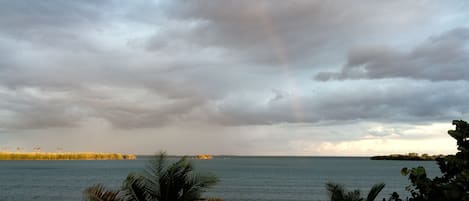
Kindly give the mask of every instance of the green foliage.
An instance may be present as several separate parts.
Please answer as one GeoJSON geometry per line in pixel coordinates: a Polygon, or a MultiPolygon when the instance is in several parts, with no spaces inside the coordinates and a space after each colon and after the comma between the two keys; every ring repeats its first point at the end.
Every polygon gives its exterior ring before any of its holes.
{"type": "Polygon", "coordinates": [[[83,191],[84,196],[86,201],[121,201],[121,200],[118,195],[119,193],[118,191],[114,191],[106,189],[102,184],[96,184],[92,186],[87,188],[83,191]]]}
{"type": "Polygon", "coordinates": [[[366,201],[371,201],[375,200],[378,195],[382,190],[385,186],[385,184],[383,183],[379,183],[381,184],[377,184],[373,185],[369,193],[368,194],[366,201]]]}
{"type": "Polygon", "coordinates": [[[432,179],[428,178],[424,167],[418,167],[410,169],[404,168],[400,171],[404,175],[408,175],[411,185],[407,187],[411,194],[410,201],[469,201],[469,125],[467,122],[460,120],[454,120],[453,123],[457,129],[448,131],[448,134],[457,141],[458,151],[455,155],[449,155],[443,158],[436,159],[442,173],[442,177],[436,177],[432,179]]]}
{"type": "MultiPolygon", "coordinates": [[[[388,200],[389,201],[402,201],[404,200],[400,199],[399,194],[395,192],[393,192],[388,200]]],[[[385,199],[382,200],[385,201],[385,199]]]]}
{"type": "MultiPolygon", "coordinates": [[[[195,172],[192,164],[187,157],[183,157],[179,160],[173,163],[168,163],[166,154],[162,152],[147,164],[143,173],[130,173],[124,181],[121,189],[115,199],[115,201],[180,201],[189,201],[202,200],[201,195],[207,189],[217,183],[218,181],[217,177],[210,175],[205,175],[195,172]]],[[[96,201],[91,198],[101,197],[99,196],[103,194],[102,192],[108,192],[104,189],[99,189],[95,191],[85,191],[84,193],[86,201],[96,201]],[[92,193],[99,193],[96,195],[92,193]]],[[[102,201],[111,201],[102,199],[102,201]]],[[[93,189],[94,186],[89,188],[93,189]]]]}
{"type": "Polygon", "coordinates": [[[342,184],[331,183],[327,183],[326,186],[331,201],[374,201],[378,195],[382,190],[385,186],[386,185],[382,183],[373,185],[373,186],[368,194],[366,199],[362,197],[361,198],[361,194],[360,190],[356,190],[348,192],[346,190],[342,184]]]}

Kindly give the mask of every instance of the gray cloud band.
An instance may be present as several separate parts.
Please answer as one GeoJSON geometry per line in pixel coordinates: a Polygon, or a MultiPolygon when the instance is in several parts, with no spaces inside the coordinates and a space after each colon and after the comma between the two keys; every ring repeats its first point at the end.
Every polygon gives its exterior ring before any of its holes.
{"type": "Polygon", "coordinates": [[[405,30],[429,26],[438,15],[431,4],[422,4],[412,1],[402,4],[365,1],[359,7],[357,2],[321,1],[234,1],[229,3],[208,1],[173,1],[156,5],[144,2],[126,3],[118,7],[111,1],[49,1],[45,2],[5,1],[0,8],[0,129],[45,129],[53,127],[78,127],[82,121],[95,118],[106,120],[118,129],[152,128],[195,121],[225,126],[269,125],[287,123],[345,122],[359,120],[386,122],[418,122],[441,121],[468,116],[468,70],[467,29],[459,28],[429,39],[407,51],[382,45],[364,48],[362,43],[383,41],[378,36],[387,37],[391,40],[405,30]],[[335,71],[335,65],[349,51],[349,56],[342,69],[335,71]],[[405,20],[396,20],[395,11],[400,11],[405,20]],[[313,81],[308,78],[317,71],[321,71],[313,81]]]}
{"type": "Polygon", "coordinates": [[[323,72],[316,75],[315,79],[319,81],[353,79],[371,79],[394,78],[403,78],[418,79],[436,81],[469,80],[469,52],[468,48],[469,42],[469,28],[458,28],[447,32],[439,36],[430,38],[422,44],[407,52],[401,51],[395,48],[385,47],[372,47],[356,49],[350,52],[347,64],[342,68],[340,72],[323,72]]]}

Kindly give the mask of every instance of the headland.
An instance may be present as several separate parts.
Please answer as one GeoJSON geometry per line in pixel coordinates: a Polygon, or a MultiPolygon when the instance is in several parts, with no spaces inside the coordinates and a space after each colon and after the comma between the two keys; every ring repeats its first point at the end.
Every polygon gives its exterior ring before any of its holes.
{"type": "Polygon", "coordinates": [[[405,160],[424,161],[432,161],[438,159],[436,158],[441,158],[445,156],[443,155],[435,155],[421,154],[421,155],[417,153],[410,153],[406,154],[394,154],[383,156],[374,156],[369,159],[374,160],[405,160]]]}

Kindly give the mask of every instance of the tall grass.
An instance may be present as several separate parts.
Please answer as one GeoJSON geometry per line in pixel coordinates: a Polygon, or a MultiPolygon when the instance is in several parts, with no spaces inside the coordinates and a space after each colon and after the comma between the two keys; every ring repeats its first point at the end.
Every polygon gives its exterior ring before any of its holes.
{"type": "Polygon", "coordinates": [[[42,153],[40,152],[0,152],[0,160],[132,160],[136,159],[136,156],[132,154],[108,153],[81,152],[63,152],[65,153],[47,152],[42,153]]]}

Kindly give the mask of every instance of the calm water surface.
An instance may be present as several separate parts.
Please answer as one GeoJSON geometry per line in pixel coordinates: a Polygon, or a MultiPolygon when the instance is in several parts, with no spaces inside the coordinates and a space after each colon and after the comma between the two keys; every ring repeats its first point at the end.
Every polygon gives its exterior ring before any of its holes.
{"type": "MultiPolygon", "coordinates": [[[[215,173],[220,178],[221,182],[206,194],[211,197],[221,197],[228,201],[275,200],[326,200],[326,192],[324,186],[325,182],[336,182],[343,183],[351,189],[360,188],[365,194],[373,183],[386,182],[386,187],[378,198],[388,197],[391,192],[395,191],[405,194],[405,186],[409,184],[406,177],[400,175],[400,168],[407,167],[425,166],[430,176],[437,176],[439,171],[434,161],[373,161],[366,158],[312,157],[221,157],[210,160],[200,160],[194,161],[197,170],[215,173]]],[[[111,188],[119,188],[121,183],[129,172],[141,171],[147,160],[144,158],[133,161],[0,161],[0,201],[63,201],[82,200],[81,190],[93,184],[101,183],[111,188]]]]}

